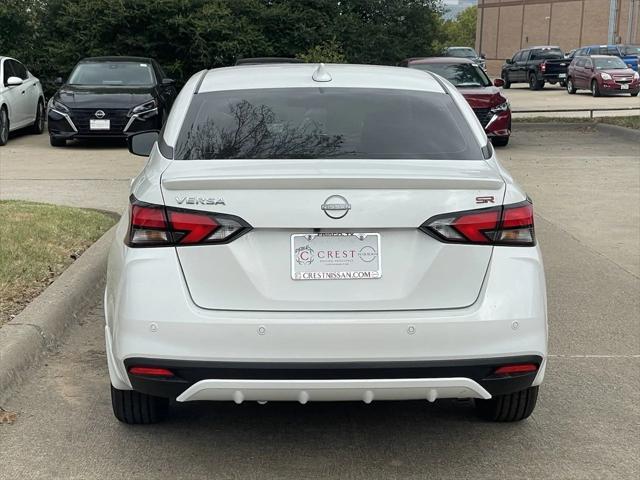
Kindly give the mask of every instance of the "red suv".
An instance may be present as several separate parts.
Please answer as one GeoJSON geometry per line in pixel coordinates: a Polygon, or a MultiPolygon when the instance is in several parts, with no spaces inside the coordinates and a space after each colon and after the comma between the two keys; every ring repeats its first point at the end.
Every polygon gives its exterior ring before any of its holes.
{"type": "Polygon", "coordinates": [[[575,57],[570,65],[568,70],[566,87],[568,93],[573,94],[579,89],[590,89],[594,98],[604,94],[619,93],[629,93],[633,96],[637,96],[640,91],[640,74],[627,66],[623,60],[618,57],[602,55],[575,57]]]}
{"type": "Polygon", "coordinates": [[[511,131],[511,112],[509,102],[502,94],[499,88],[504,85],[503,79],[497,79],[492,83],[488,76],[478,64],[471,60],[462,58],[442,57],[434,57],[432,58],[408,59],[401,62],[400,66],[430,71],[443,77],[456,86],[475,112],[487,135],[495,146],[504,146],[508,144],[511,131]]]}

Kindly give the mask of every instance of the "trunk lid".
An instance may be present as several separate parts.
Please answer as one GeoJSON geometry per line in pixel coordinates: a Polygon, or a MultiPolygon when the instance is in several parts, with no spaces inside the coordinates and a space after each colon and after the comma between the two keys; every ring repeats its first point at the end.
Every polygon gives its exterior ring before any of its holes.
{"type": "Polygon", "coordinates": [[[176,247],[186,284],[194,302],[204,309],[271,311],[365,311],[458,308],[472,304],[479,294],[492,252],[491,246],[447,244],[430,237],[417,228],[434,215],[489,206],[477,204],[476,197],[494,197],[496,206],[502,202],[505,182],[485,161],[342,160],[239,160],[173,161],[162,177],[162,190],[166,206],[237,215],[254,227],[251,231],[227,244],[176,247]],[[379,254],[382,278],[337,280],[292,280],[292,235],[314,233],[373,233],[380,235],[379,254]],[[332,218],[320,207],[335,194],[347,200],[351,208],[342,218],[332,218]]]}

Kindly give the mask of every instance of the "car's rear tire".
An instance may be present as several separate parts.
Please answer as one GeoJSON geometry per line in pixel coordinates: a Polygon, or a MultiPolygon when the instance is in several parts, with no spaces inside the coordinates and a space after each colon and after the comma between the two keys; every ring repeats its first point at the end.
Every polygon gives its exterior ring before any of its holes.
{"type": "Polygon", "coordinates": [[[571,78],[569,78],[567,79],[566,88],[568,93],[571,94],[575,94],[577,90],[575,87],[571,78]]]}
{"type": "Polygon", "coordinates": [[[633,92],[629,95],[631,95],[631,97],[637,97],[640,92],[633,92]]]}
{"type": "Polygon", "coordinates": [[[0,146],[4,146],[8,142],[9,134],[9,121],[8,114],[6,108],[2,107],[0,110],[0,146]]]}
{"type": "Polygon", "coordinates": [[[545,83],[544,80],[538,80],[535,74],[530,74],[529,77],[529,86],[530,90],[539,90],[543,88],[545,83]]]}
{"type": "Polygon", "coordinates": [[[497,422],[514,422],[523,420],[530,416],[536,405],[539,387],[535,386],[511,394],[497,395],[488,400],[475,400],[477,412],[485,420],[497,422]]]}
{"type": "Polygon", "coordinates": [[[66,146],[66,140],[65,138],[52,135],[50,135],[50,145],[56,147],[61,147],[66,146]]]}
{"type": "Polygon", "coordinates": [[[592,80],[591,84],[591,88],[592,96],[595,97],[600,97],[600,92],[597,81],[596,80],[592,80]]]}
{"type": "Polygon", "coordinates": [[[42,100],[39,100],[37,106],[36,117],[34,122],[31,128],[31,132],[35,134],[42,134],[44,130],[45,120],[44,104],[42,100]]]}
{"type": "Polygon", "coordinates": [[[130,390],[120,390],[111,386],[111,395],[113,411],[116,418],[120,421],[127,424],[150,424],[159,422],[165,418],[168,410],[169,399],[157,397],[130,390]]]}
{"type": "Polygon", "coordinates": [[[507,72],[503,72],[502,74],[502,78],[504,82],[503,88],[505,89],[509,89],[511,86],[511,82],[509,81],[509,77],[507,72]]]}
{"type": "Polygon", "coordinates": [[[498,136],[494,137],[491,137],[492,144],[497,147],[504,147],[508,145],[510,137],[508,136],[498,136]]]}

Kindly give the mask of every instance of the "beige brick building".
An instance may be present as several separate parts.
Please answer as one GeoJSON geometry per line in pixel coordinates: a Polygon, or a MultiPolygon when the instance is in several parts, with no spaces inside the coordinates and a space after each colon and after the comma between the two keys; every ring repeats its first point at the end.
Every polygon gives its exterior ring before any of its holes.
{"type": "Polygon", "coordinates": [[[478,0],[478,7],[476,39],[476,49],[486,55],[488,68],[491,73],[498,71],[505,58],[509,58],[519,49],[535,45],[557,45],[566,51],[585,45],[613,43],[640,43],[640,0],[478,0]]]}

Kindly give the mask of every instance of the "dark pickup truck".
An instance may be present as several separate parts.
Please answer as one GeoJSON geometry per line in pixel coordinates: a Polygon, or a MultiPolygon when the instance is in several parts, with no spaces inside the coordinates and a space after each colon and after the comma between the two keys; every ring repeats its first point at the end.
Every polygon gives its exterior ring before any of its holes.
{"type": "Polygon", "coordinates": [[[512,83],[528,83],[531,90],[539,90],[543,88],[546,82],[553,84],[559,83],[564,87],[566,83],[567,74],[567,70],[571,60],[565,58],[563,52],[559,47],[551,46],[539,46],[537,47],[531,47],[518,51],[511,59],[507,59],[502,68],[501,77],[504,81],[504,88],[509,88],[512,83]]]}

